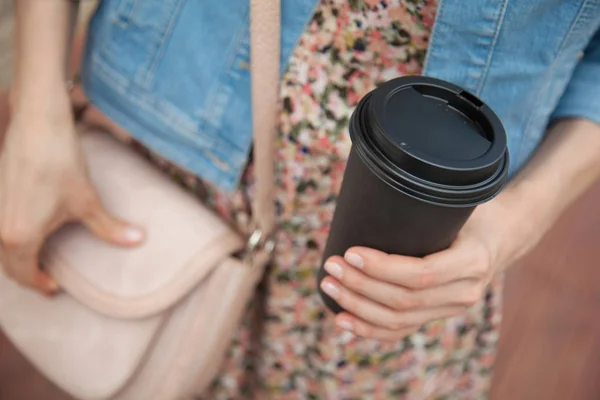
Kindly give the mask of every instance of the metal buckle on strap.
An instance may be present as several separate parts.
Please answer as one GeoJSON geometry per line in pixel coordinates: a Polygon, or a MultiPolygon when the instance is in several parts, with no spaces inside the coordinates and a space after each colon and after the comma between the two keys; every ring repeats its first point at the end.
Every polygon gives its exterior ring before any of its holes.
{"type": "Polygon", "coordinates": [[[251,266],[254,266],[254,255],[259,252],[263,251],[270,256],[274,252],[275,246],[274,234],[265,235],[261,229],[255,229],[249,237],[247,241],[245,251],[246,259],[249,261],[251,266]]]}
{"type": "Polygon", "coordinates": [[[262,230],[256,228],[249,237],[246,246],[246,251],[250,253],[254,253],[263,250],[268,254],[272,254],[275,247],[275,243],[273,235],[264,235],[262,230]]]}

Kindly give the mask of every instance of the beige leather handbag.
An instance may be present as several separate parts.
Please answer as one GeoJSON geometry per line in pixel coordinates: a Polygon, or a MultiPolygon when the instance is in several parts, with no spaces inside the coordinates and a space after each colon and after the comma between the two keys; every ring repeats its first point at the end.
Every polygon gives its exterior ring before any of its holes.
{"type": "Polygon", "coordinates": [[[142,225],[147,229],[147,241],[140,248],[126,249],[113,247],[100,241],[80,226],[69,226],[50,239],[44,255],[46,267],[64,289],[64,293],[50,300],[21,287],[0,274],[0,325],[8,337],[38,369],[65,391],[80,399],[159,400],[185,399],[202,392],[216,376],[227,348],[268,261],[273,245],[269,238],[274,226],[273,180],[274,138],[277,116],[280,34],[280,0],[251,0],[251,55],[254,144],[256,184],[253,207],[254,234],[246,241],[196,200],[134,152],[105,133],[90,130],[82,135],[82,143],[92,177],[107,208],[116,214],[142,225]],[[237,258],[232,255],[245,249],[245,258],[237,258]]]}

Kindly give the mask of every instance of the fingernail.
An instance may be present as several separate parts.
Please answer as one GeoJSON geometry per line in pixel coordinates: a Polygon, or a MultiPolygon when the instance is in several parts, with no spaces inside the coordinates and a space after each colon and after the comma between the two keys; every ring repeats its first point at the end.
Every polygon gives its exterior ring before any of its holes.
{"type": "Polygon", "coordinates": [[[330,282],[326,282],[322,285],[322,289],[329,295],[334,298],[340,297],[339,296],[339,289],[337,286],[330,282]]]}
{"type": "Polygon", "coordinates": [[[342,267],[338,264],[334,262],[327,262],[324,267],[327,272],[334,277],[338,279],[341,279],[343,275],[343,271],[342,267]]]}
{"type": "Polygon", "coordinates": [[[353,325],[350,321],[344,320],[340,320],[336,322],[337,326],[343,329],[348,331],[352,331],[353,329],[353,325]]]}
{"type": "Polygon", "coordinates": [[[124,239],[130,242],[138,242],[142,240],[144,236],[144,234],[142,230],[138,228],[132,227],[127,227],[124,232],[124,239]]]}
{"type": "Polygon", "coordinates": [[[344,259],[351,265],[357,268],[362,269],[364,265],[364,262],[362,257],[355,253],[353,253],[349,252],[345,254],[344,259]]]}

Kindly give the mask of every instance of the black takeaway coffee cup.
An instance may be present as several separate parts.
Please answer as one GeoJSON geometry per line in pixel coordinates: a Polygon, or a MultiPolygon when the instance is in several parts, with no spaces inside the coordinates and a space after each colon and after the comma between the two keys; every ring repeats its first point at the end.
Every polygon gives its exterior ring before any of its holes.
{"type": "MultiPolygon", "coordinates": [[[[352,246],[367,246],[387,253],[421,257],[448,248],[477,205],[486,202],[498,194],[506,181],[509,162],[505,132],[501,122],[494,112],[477,97],[455,85],[436,79],[425,77],[402,77],[385,83],[364,97],[358,105],[351,118],[349,130],[353,145],[350,153],[326,247],[323,262],[333,255],[342,255],[352,246]]],[[[327,306],[335,313],[343,311],[336,302],[319,289],[327,306]]],[[[327,274],[321,264],[318,279],[319,286],[327,274]]]]}

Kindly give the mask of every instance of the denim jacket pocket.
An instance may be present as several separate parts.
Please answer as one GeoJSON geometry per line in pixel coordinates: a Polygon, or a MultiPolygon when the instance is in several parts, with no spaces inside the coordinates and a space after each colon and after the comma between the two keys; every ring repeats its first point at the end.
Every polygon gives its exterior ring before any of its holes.
{"type": "Polygon", "coordinates": [[[116,3],[112,2],[112,8],[104,10],[101,1],[98,13],[106,12],[111,14],[109,19],[111,23],[103,27],[105,37],[104,44],[100,50],[102,57],[116,68],[116,72],[124,76],[133,77],[134,82],[140,87],[148,89],[152,86],[155,76],[155,68],[170,37],[170,33],[185,0],[120,0],[116,3]]]}
{"type": "MultiPolygon", "coordinates": [[[[252,143],[252,124],[250,60],[249,14],[250,2],[246,0],[209,1],[205,0],[102,0],[90,23],[82,74],[85,90],[92,101],[111,118],[126,129],[138,140],[170,160],[225,190],[234,189],[244,169],[252,143]]],[[[282,2],[281,65],[283,70],[318,0],[290,0],[282,2]]]]}

